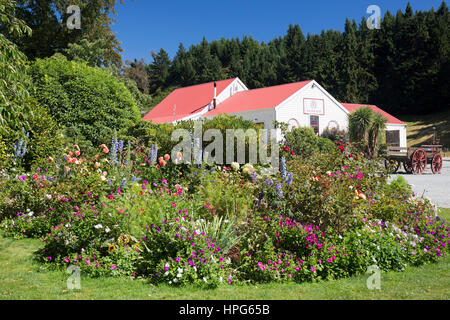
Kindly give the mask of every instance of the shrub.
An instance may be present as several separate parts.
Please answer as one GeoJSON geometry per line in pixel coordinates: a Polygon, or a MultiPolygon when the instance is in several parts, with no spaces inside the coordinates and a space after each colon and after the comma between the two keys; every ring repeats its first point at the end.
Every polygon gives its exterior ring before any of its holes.
{"type": "Polygon", "coordinates": [[[313,129],[309,127],[298,127],[285,134],[286,143],[296,155],[299,155],[305,158],[310,157],[317,153],[324,153],[328,152],[333,149],[334,149],[334,145],[331,140],[325,138],[321,138],[316,136],[313,129]]]}
{"type": "Polygon", "coordinates": [[[69,61],[62,55],[56,55],[51,58],[36,60],[31,67],[31,73],[36,89],[35,95],[41,105],[45,106],[56,120],[66,128],[70,128],[73,135],[81,135],[96,145],[103,143],[105,139],[113,136],[114,129],[120,132],[125,130],[140,119],[139,111],[129,91],[121,81],[108,71],[104,69],[90,67],[81,62],[69,61]]]}
{"type": "Polygon", "coordinates": [[[336,143],[341,142],[345,143],[349,142],[349,135],[347,131],[345,130],[340,130],[336,128],[329,129],[331,128],[327,127],[323,131],[321,135],[322,138],[326,138],[336,143]]]}

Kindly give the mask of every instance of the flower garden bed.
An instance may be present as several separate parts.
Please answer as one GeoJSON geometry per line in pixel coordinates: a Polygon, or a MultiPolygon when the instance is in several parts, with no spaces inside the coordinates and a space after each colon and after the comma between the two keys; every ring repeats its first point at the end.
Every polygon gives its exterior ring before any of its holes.
{"type": "Polygon", "coordinates": [[[364,274],[369,267],[375,265],[382,270],[403,271],[409,265],[415,266],[435,261],[447,254],[450,237],[448,224],[435,216],[435,207],[427,199],[415,199],[408,187],[399,180],[389,184],[377,161],[367,160],[349,145],[339,144],[327,153],[317,153],[312,157],[296,156],[287,146],[283,146],[280,173],[267,175],[264,167],[248,166],[175,165],[167,154],[158,159],[156,147],[133,149],[114,139],[111,148],[102,144],[98,154],[84,156],[78,145],[68,150],[63,160],[48,159],[47,167],[32,168],[27,174],[18,166],[2,170],[0,174],[2,229],[9,238],[42,238],[43,246],[35,255],[40,262],[50,267],[64,270],[71,265],[77,266],[83,274],[95,277],[113,276],[145,280],[155,285],[183,286],[188,285],[210,288],[226,285],[265,283],[313,282],[364,274]]]}

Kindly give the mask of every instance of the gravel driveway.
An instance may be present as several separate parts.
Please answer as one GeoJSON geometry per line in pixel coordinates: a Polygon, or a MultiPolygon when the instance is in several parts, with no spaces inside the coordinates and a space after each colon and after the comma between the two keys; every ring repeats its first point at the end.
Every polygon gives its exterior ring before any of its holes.
{"type": "Polygon", "coordinates": [[[402,164],[397,174],[391,175],[390,179],[394,179],[396,176],[400,175],[404,177],[412,187],[413,190],[419,198],[423,195],[428,198],[439,207],[450,208],[450,159],[446,159],[443,163],[441,174],[435,176],[432,172],[429,164],[427,164],[426,171],[421,175],[405,174],[402,164]]]}

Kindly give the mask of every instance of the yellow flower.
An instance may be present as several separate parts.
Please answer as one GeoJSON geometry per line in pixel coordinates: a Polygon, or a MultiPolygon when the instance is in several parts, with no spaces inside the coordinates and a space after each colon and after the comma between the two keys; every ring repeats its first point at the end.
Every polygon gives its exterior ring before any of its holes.
{"type": "Polygon", "coordinates": [[[114,244],[109,244],[108,247],[108,252],[112,252],[116,250],[116,246],[115,248],[114,244]]]}

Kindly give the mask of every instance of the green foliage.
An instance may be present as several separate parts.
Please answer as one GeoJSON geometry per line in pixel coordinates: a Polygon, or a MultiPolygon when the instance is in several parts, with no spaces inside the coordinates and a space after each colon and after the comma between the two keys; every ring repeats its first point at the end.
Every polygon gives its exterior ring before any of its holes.
{"type": "MultiPolygon", "coordinates": [[[[7,135],[8,129],[17,130],[23,126],[29,128],[28,122],[32,114],[30,99],[29,88],[31,82],[26,72],[26,68],[27,60],[25,56],[14,43],[9,40],[10,39],[0,32],[0,134],[7,135]]],[[[7,0],[3,0],[0,4],[0,26],[10,34],[19,37],[23,37],[31,35],[31,30],[24,22],[15,17],[15,1],[7,0]]]]}
{"type": "Polygon", "coordinates": [[[107,64],[104,59],[106,51],[105,46],[106,44],[104,39],[99,39],[93,42],[91,42],[86,39],[82,39],[77,43],[72,43],[68,44],[68,48],[63,51],[69,60],[73,60],[79,62],[86,62],[87,65],[93,67],[100,67],[107,64]]]}
{"type": "Polygon", "coordinates": [[[62,55],[46,59],[39,59],[31,66],[31,74],[36,87],[35,95],[41,105],[45,106],[58,123],[67,128],[72,136],[81,136],[90,141],[95,145],[99,145],[112,136],[115,129],[120,133],[140,119],[139,111],[128,89],[107,70],[90,67],[83,63],[72,61],[68,61],[62,55]]]}
{"type": "Polygon", "coordinates": [[[336,128],[331,129],[328,127],[323,130],[323,131],[321,135],[322,138],[326,138],[336,143],[339,142],[345,143],[349,142],[348,132],[345,130],[340,130],[336,128]]]}
{"type": "Polygon", "coordinates": [[[290,131],[285,134],[286,144],[291,148],[294,153],[303,157],[309,157],[317,153],[324,153],[334,149],[334,145],[332,141],[328,139],[319,137],[316,136],[313,129],[310,127],[298,127],[290,131]]]}
{"type": "MultiPolygon", "coordinates": [[[[84,46],[83,41],[88,41],[89,43],[104,42],[101,46],[101,52],[95,48],[93,49],[103,56],[98,58],[107,66],[113,65],[120,66],[122,63],[120,53],[121,49],[120,44],[111,28],[114,18],[117,14],[115,7],[117,3],[124,3],[123,0],[80,0],[75,2],[66,0],[47,0],[39,1],[17,0],[17,17],[25,21],[33,31],[33,35],[29,38],[25,38],[7,33],[19,47],[28,57],[31,61],[37,58],[45,58],[53,56],[56,52],[62,52],[74,43],[81,44],[87,49],[92,50],[91,46],[84,46]],[[67,12],[68,7],[73,4],[80,6],[81,24],[81,29],[70,30],[67,26],[67,22],[72,13],[67,12]]],[[[82,56],[86,56],[87,53],[76,50],[82,56]]]]}
{"type": "Polygon", "coordinates": [[[387,119],[382,115],[375,112],[369,107],[362,107],[348,115],[349,129],[350,141],[352,142],[360,148],[360,150],[364,151],[369,158],[373,158],[377,156],[378,150],[379,138],[386,127],[387,119]]]}
{"type": "Polygon", "coordinates": [[[232,172],[224,173],[216,170],[211,174],[206,174],[200,181],[200,185],[197,187],[200,195],[204,201],[214,207],[216,214],[220,217],[227,219],[227,217],[235,217],[240,224],[246,217],[251,215],[254,200],[254,196],[252,191],[253,185],[247,181],[246,181],[237,173],[232,172]]]}

